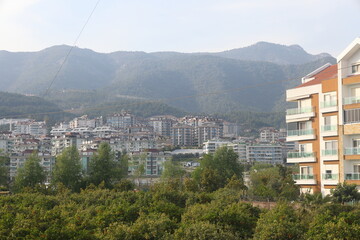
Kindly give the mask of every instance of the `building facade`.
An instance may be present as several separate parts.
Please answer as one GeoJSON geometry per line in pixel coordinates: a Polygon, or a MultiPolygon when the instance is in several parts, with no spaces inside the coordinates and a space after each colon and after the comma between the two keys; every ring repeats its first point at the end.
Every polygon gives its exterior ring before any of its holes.
{"type": "Polygon", "coordinates": [[[339,183],[345,182],[360,185],[360,38],[357,38],[340,54],[335,65],[327,64],[309,74],[302,79],[302,84],[292,89],[287,90],[287,101],[296,103],[298,107],[287,110],[286,121],[288,125],[287,141],[298,141],[298,151],[288,153],[287,163],[299,163],[299,173],[294,175],[294,179],[299,186],[302,192],[321,192],[325,195],[339,183]]]}

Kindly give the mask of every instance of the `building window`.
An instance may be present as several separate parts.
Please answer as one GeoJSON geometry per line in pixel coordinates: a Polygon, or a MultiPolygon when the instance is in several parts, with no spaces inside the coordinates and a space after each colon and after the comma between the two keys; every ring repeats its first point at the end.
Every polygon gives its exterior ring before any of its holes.
{"type": "Polygon", "coordinates": [[[349,110],[345,110],[344,113],[344,119],[345,123],[355,123],[360,122],[360,109],[353,109],[349,110]]]}
{"type": "Polygon", "coordinates": [[[312,175],[313,173],[313,167],[307,166],[301,166],[300,169],[300,174],[303,175],[312,175]]]}
{"type": "Polygon", "coordinates": [[[332,170],[326,170],[325,177],[325,179],[332,179],[332,170]]]}
{"type": "Polygon", "coordinates": [[[355,173],[360,173],[360,164],[355,165],[353,166],[354,172],[355,173]]]}
{"type": "Polygon", "coordinates": [[[355,74],[360,73],[360,63],[359,63],[352,65],[352,73],[355,74]]]}

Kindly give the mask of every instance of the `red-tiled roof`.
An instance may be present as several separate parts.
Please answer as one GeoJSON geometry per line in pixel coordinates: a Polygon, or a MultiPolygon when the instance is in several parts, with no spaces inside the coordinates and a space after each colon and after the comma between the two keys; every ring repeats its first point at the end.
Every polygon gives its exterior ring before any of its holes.
{"type": "Polygon", "coordinates": [[[296,88],[308,86],[319,84],[324,80],[333,79],[333,78],[337,78],[337,64],[330,66],[318,73],[313,76],[314,79],[298,86],[296,88]]]}

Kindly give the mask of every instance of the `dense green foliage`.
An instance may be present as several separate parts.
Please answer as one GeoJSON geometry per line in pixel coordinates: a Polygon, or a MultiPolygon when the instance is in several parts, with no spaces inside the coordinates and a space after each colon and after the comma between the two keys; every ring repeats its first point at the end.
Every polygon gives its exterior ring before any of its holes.
{"type": "Polygon", "coordinates": [[[0,196],[0,237],[6,239],[130,239],[136,240],[157,239],[200,240],[217,239],[221,240],[250,239],[329,239],[342,239],[357,240],[360,233],[360,205],[349,206],[330,203],[321,204],[316,208],[310,210],[299,205],[279,201],[274,209],[260,209],[240,200],[241,192],[225,187],[211,193],[185,191],[182,183],[175,180],[155,184],[147,191],[136,191],[121,189],[116,187],[112,190],[90,186],[78,193],[72,193],[65,189],[26,192],[5,196],[0,196]]]}
{"type": "Polygon", "coordinates": [[[221,147],[216,151],[214,155],[205,154],[200,162],[200,166],[193,173],[194,182],[195,180],[200,187],[200,188],[208,192],[216,191],[216,190],[225,186],[233,176],[237,177],[238,179],[242,179],[243,166],[238,162],[238,155],[230,148],[225,147],[221,147]]]}
{"type": "Polygon", "coordinates": [[[262,200],[280,200],[278,199],[296,200],[299,196],[299,190],[292,178],[292,169],[279,165],[275,167],[269,164],[260,164],[253,166],[250,172],[250,182],[249,195],[254,198],[255,197],[262,200]]]}
{"type": "Polygon", "coordinates": [[[337,188],[332,190],[332,194],[336,202],[341,203],[349,202],[354,201],[359,201],[360,199],[360,193],[358,192],[356,184],[347,184],[346,182],[342,184],[338,184],[337,188]]]}
{"type": "MultiPolygon", "coordinates": [[[[135,184],[125,177],[124,167],[129,159],[126,154],[115,157],[108,144],[102,143],[91,161],[89,175],[85,180],[87,187],[78,191],[78,183],[84,180],[80,177],[79,158],[75,148],[68,148],[57,158],[58,162],[53,173],[55,185],[46,188],[42,184],[45,176],[35,152],[19,171],[15,182],[18,192],[11,195],[0,195],[0,239],[78,239],[181,240],[204,240],[213,239],[226,240],[249,239],[345,239],[356,240],[360,232],[360,206],[353,204],[352,206],[330,203],[318,194],[311,197],[307,195],[302,197],[301,203],[289,203],[288,200],[296,200],[298,190],[289,179],[291,169],[283,166],[259,165],[252,166],[249,191],[242,180],[242,168],[237,161],[237,157],[233,150],[225,147],[218,149],[214,155],[205,155],[200,167],[194,173],[193,178],[184,177],[184,171],[179,167],[178,162],[167,161],[163,177],[160,181],[144,188],[139,185],[140,190],[134,190],[135,184]],[[257,199],[256,190],[263,197],[264,192],[278,201],[271,210],[267,202],[262,202],[269,208],[260,208],[242,200],[257,199]]],[[[333,192],[344,192],[344,185],[339,185],[333,192]]],[[[353,193],[351,184],[349,190],[344,193],[353,193]]],[[[329,200],[337,202],[337,195],[329,200]]]]}

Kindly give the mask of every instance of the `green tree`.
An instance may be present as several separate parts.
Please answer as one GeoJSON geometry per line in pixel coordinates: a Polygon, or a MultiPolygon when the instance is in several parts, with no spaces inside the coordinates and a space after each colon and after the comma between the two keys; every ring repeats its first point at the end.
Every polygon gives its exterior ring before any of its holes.
{"type": "Polygon", "coordinates": [[[179,240],[188,240],[192,239],[201,240],[236,240],[240,239],[238,236],[216,224],[211,223],[207,222],[195,222],[193,223],[181,226],[180,228],[176,230],[172,239],[179,240]]]}
{"type": "Polygon", "coordinates": [[[359,221],[360,217],[360,209],[349,206],[337,204],[327,204],[319,207],[318,210],[314,212],[312,220],[309,225],[308,230],[306,234],[306,239],[323,240],[343,239],[350,240],[355,240],[359,239],[360,231],[360,225],[359,221]]]}
{"type": "Polygon", "coordinates": [[[268,164],[266,165],[262,164],[260,165],[256,165],[251,169],[250,174],[250,182],[249,195],[255,198],[258,198],[272,200],[281,199],[292,200],[296,200],[299,195],[299,188],[295,184],[292,178],[290,169],[280,165],[275,166],[268,164]]]}
{"type": "Polygon", "coordinates": [[[9,178],[9,168],[10,158],[7,156],[5,156],[1,155],[1,149],[0,151],[0,187],[6,188],[6,189],[8,188],[9,178]]]}
{"type": "Polygon", "coordinates": [[[164,169],[161,176],[163,179],[176,178],[180,178],[180,179],[185,175],[186,171],[177,163],[171,160],[167,160],[163,165],[164,169]]]}
{"type": "Polygon", "coordinates": [[[254,236],[254,240],[297,240],[302,239],[305,231],[304,227],[292,206],[291,206],[286,203],[278,203],[275,208],[261,215],[256,227],[254,236]]]}
{"type": "Polygon", "coordinates": [[[15,178],[15,188],[16,190],[20,190],[24,188],[25,187],[32,187],[32,188],[40,184],[44,183],[46,176],[44,170],[40,164],[40,160],[36,152],[35,152],[30,155],[30,156],[25,162],[23,167],[19,168],[17,174],[15,178]]]}
{"type": "Polygon", "coordinates": [[[71,146],[73,147],[66,148],[60,155],[56,157],[56,164],[53,172],[52,181],[54,183],[62,183],[68,188],[74,191],[79,191],[82,178],[80,158],[78,151],[75,146],[71,146]]]}
{"type": "Polygon", "coordinates": [[[356,186],[356,184],[347,184],[345,181],[343,184],[339,183],[336,188],[337,189],[332,190],[331,192],[335,202],[341,203],[343,204],[346,202],[356,201],[360,200],[360,194],[357,189],[356,186]]]}
{"type": "Polygon", "coordinates": [[[207,191],[214,191],[219,188],[224,187],[231,178],[235,175],[237,178],[242,179],[243,168],[238,161],[238,155],[230,148],[225,147],[221,147],[216,151],[214,155],[205,155],[200,163],[200,167],[193,172],[193,176],[196,181],[200,183],[201,187],[207,191]]]}
{"type": "Polygon", "coordinates": [[[99,146],[97,153],[91,158],[89,165],[88,177],[89,183],[93,184],[98,185],[103,181],[106,188],[111,188],[114,181],[121,179],[121,169],[118,162],[115,160],[115,156],[111,149],[109,144],[103,141],[99,146]]]}

